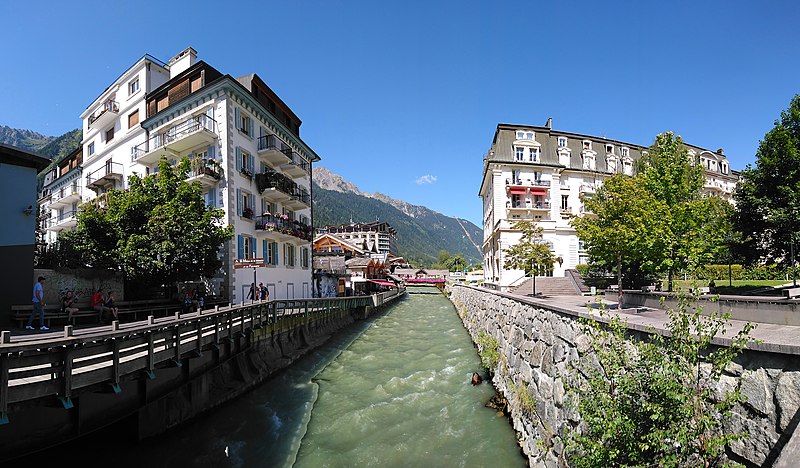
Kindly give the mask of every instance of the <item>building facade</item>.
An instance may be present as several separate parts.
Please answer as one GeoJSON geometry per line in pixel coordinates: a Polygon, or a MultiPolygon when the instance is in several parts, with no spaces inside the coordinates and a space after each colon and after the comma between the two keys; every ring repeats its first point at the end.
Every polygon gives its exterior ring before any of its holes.
{"type": "Polygon", "coordinates": [[[82,162],[77,165],[75,181],[59,173],[45,187],[50,197],[51,221],[46,228],[48,241],[53,242],[60,231],[74,227],[74,216],[81,203],[92,202],[102,205],[104,194],[113,189],[126,189],[129,175],[145,176],[156,172],[162,157],[174,165],[187,156],[191,165],[189,181],[201,184],[207,205],[223,209],[225,223],[234,227],[234,239],[222,247],[223,271],[209,281],[214,293],[229,297],[232,302],[243,301],[254,277],[252,268],[236,269],[236,259],[264,258],[266,267],[256,269],[256,282],[265,282],[273,299],[311,297],[311,164],[320,158],[300,137],[301,121],[281,99],[255,74],[236,78],[222,73],[197,58],[196,50],[189,47],[166,63],[146,55],[120,76],[81,115],[83,126],[82,162]],[[78,192],[76,199],[52,209],[52,194],[62,186],[74,184],[78,192]]]}
{"type": "MultiPolygon", "coordinates": [[[[611,175],[621,173],[630,175],[634,173],[635,162],[648,148],[644,146],[601,137],[554,130],[550,118],[544,126],[498,124],[490,150],[484,158],[483,176],[479,194],[483,203],[483,229],[484,285],[506,291],[526,279],[523,270],[507,270],[503,268],[504,250],[518,243],[522,234],[511,227],[516,220],[532,220],[543,228],[543,238],[555,255],[563,260],[547,275],[564,276],[566,270],[588,262],[588,254],[569,222],[570,215],[582,215],[585,211],[580,198],[583,193],[592,193],[611,175]]],[[[717,195],[732,202],[733,191],[738,180],[738,173],[731,170],[722,149],[713,151],[687,144],[690,155],[698,157],[705,170],[706,180],[702,191],[707,195],[717,195]]]]}
{"type": "Polygon", "coordinates": [[[388,254],[398,256],[397,248],[395,243],[396,239],[396,231],[388,223],[379,221],[367,223],[354,223],[335,226],[329,225],[317,229],[318,234],[328,234],[339,238],[349,243],[357,246],[368,252],[374,252],[388,254]]]}

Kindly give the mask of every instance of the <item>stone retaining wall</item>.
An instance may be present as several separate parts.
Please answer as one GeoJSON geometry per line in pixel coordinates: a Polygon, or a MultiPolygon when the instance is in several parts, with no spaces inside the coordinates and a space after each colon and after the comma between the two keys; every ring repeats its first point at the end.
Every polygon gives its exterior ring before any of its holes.
{"type": "MultiPolygon", "coordinates": [[[[576,312],[555,306],[551,308],[526,302],[523,297],[461,285],[448,285],[447,292],[475,343],[483,331],[497,340],[500,362],[493,377],[494,388],[508,400],[512,424],[517,433],[522,450],[528,457],[530,466],[567,466],[564,456],[564,435],[578,424],[578,414],[564,403],[568,396],[564,384],[569,375],[570,364],[589,358],[590,340],[583,332],[576,312]],[[518,395],[526,386],[535,403],[535,411],[526,410],[518,395]]],[[[730,460],[749,466],[772,466],[794,431],[800,419],[800,359],[797,355],[745,350],[720,379],[720,390],[737,389],[748,399],[745,403],[736,406],[725,429],[734,433],[747,432],[747,438],[733,443],[726,452],[730,460]]]]}

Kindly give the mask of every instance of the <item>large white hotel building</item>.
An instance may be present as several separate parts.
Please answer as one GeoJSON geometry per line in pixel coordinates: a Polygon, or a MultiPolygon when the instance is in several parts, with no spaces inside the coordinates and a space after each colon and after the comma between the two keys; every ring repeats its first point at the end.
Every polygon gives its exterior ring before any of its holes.
{"type": "MultiPolygon", "coordinates": [[[[594,192],[606,178],[616,173],[633,174],[635,161],[648,147],[606,138],[554,130],[550,118],[544,126],[497,124],[491,147],[484,159],[483,176],[479,194],[483,202],[483,231],[484,285],[505,291],[518,285],[526,278],[522,270],[504,270],[504,250],[520,241],[520,233],[512,228],[514,222],[522,219],[534,221],[544,229],[543,237],[553,252],[564,260],[547,275],[564,276],[566,270],[588,262],[588,255],[569,222],[569,215],[585,212],[580,200],[581,193],[594,192]]],[[[698,155],[707,175],[703,190],[706,195],[714,194],[731,201],[739,173],[731,170],[722,149],[713,151],[686,144],[691,155],[698,155]]]]}
{"type": "Polygon", "coordinates": [[[75,215],[81,203],[93,201],[103,204],[103,194],[113,189],[126,189],[130,174],[146,175],[155,171],[162,157],[173,163],[188,155],[192,163],[191,180],[201,183],[207,204],[225,210],[224,223],[234,226],[234,238],[222,247],[223,271],[211,280],[218,294],[227,295],[233,303],[243,300],[253,279],[253,269],[234,269],[234,259],[265,258],[267,266],[257,270],[257,280],[266,283],[272,299],[311,297],[311,164],[320,158],[300,137],[301,121],[281,99],[255,74],[236,78],[222,73],[197,58],[196,50],[188,47],[165,64],[146,54],[108,86],[81,114],[83,134],[82,147],[60,163],[59,167],[46,176],[40,206],[46,218],[42,224],[47,242],[53,242],[63,230],[72,229],[76,224],[75,215]]]}

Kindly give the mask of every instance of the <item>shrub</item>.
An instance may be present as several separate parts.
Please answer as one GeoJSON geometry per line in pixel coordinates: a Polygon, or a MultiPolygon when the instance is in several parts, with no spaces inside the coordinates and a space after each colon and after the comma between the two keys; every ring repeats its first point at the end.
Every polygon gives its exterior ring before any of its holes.
{"type": "Polygon", "coordinates": [[[496,339],[484,331],[481,331],[477,339],[477,343],[479,347],[479,353],[483,366],[491,373],[493,373],[499,362],[499,356],[498,343],[496,339]]]}

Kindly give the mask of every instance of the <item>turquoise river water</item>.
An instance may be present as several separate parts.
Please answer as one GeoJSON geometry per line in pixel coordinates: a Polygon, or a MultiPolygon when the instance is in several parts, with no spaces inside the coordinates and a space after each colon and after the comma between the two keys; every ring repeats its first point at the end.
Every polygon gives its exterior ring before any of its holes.
{"type": "Polygon", "coordinates": [[[65,460],[64,455],[87,466],[125,466],[298,467],[521,467],[527,465],[508,420],[484,405],[495,392],[488,382],[473,387],[470,382],[473,371],[482,372],[478,355],[452,304],[434,289],[410,289],[408,295],[373,318],[356,324],[261,386],[210,413],[155,439],[137,443],[113,430],[38,455],[39,460],[65,460]]]}

